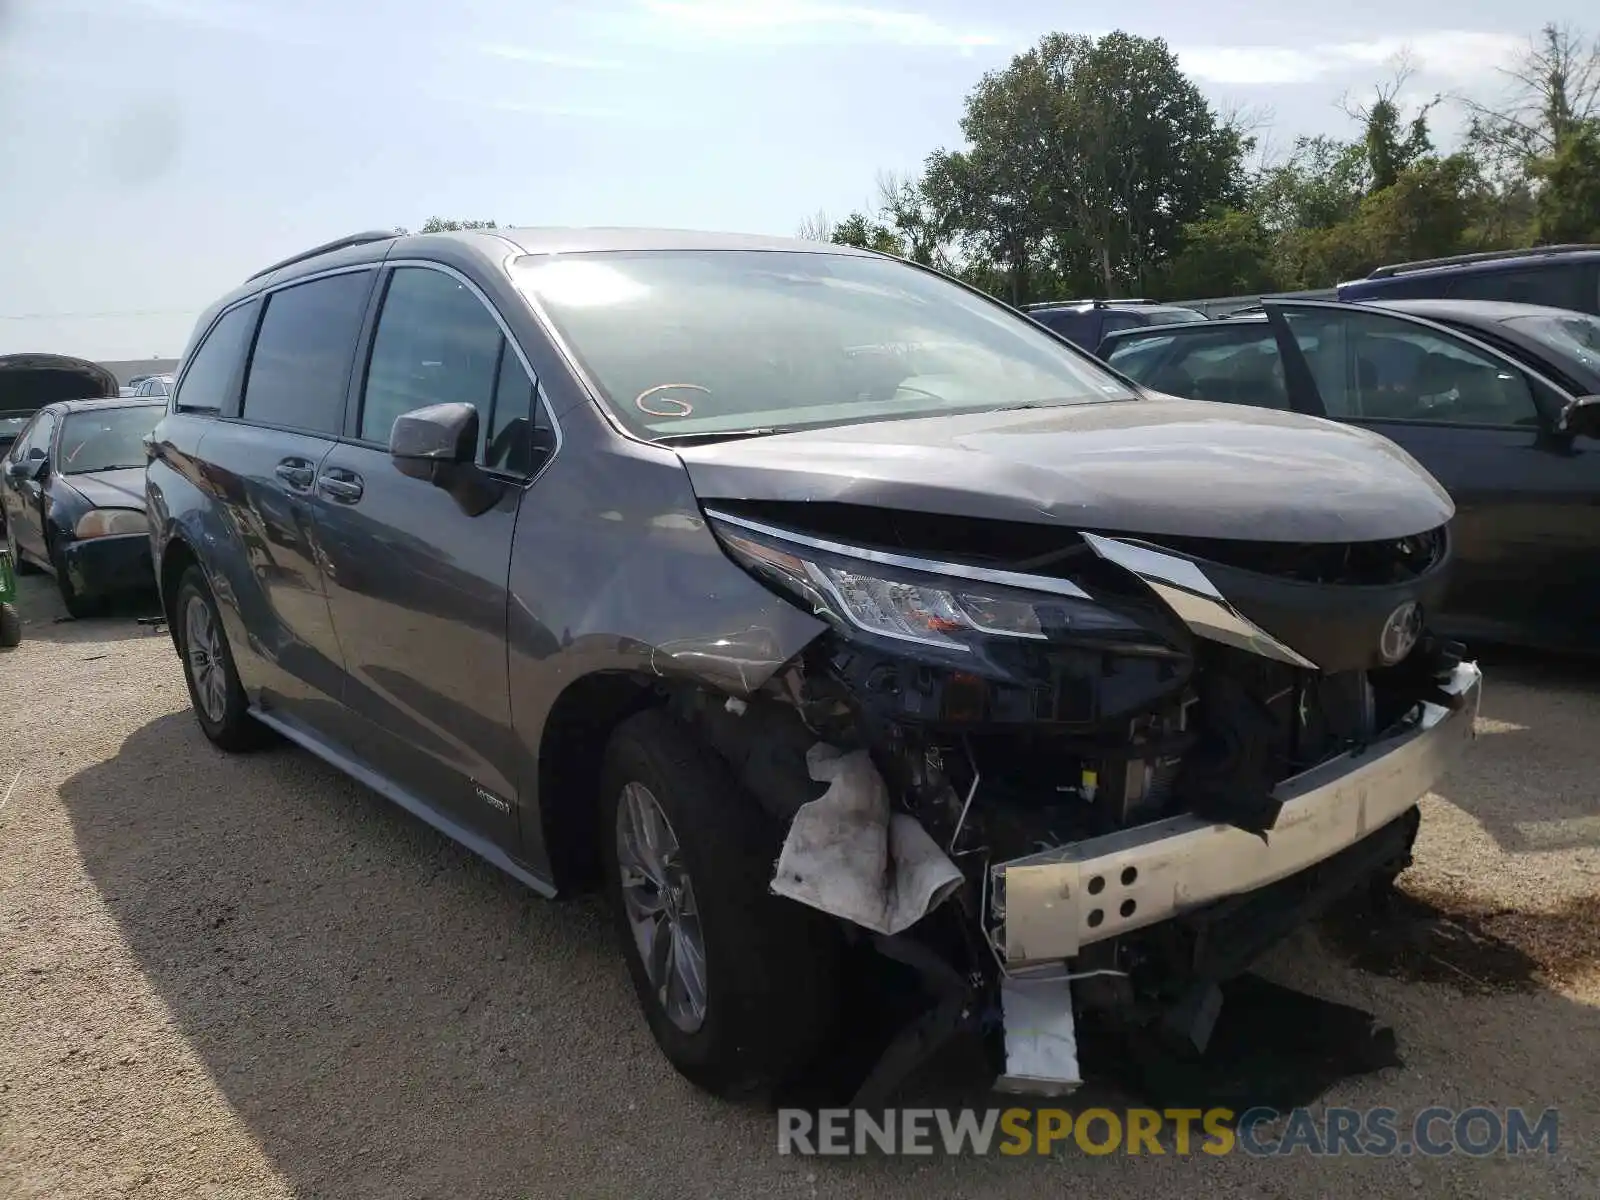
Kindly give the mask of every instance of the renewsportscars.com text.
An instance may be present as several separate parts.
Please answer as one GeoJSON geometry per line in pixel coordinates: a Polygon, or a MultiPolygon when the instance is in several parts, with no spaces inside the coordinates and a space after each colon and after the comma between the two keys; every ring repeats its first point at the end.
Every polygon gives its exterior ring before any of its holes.
{"type": "Polygon", "coordinates": [[[1480,1106],[1461,1109],[1429,1106],[1407,1117],[1390,1108],[1252,1109],[1088,1109],[1076,1113],[1062,1108],[825,1110],[781,1109],[778,1114],[778,1152],[783,1155],[847,1155],[875,1153],[897,1155],[1048,1155],[1060,1153],[1151,1155],[1186,1154],[1274,1156],[1290,1155],[1376,1157],[1558,1153],[1559,1113],[1551,1108],[1535,1114],[1520,1108],[1498,1109],[1480,1106]]]}

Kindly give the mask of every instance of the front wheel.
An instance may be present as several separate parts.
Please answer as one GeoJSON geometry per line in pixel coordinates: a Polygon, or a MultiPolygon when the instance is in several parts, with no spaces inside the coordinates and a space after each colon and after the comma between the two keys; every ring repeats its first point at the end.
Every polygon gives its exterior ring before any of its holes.
{"type": "Polygon", "coordinates": [[[215,744],[230,753],[256,749],[272,741],[271,732],[248,713],[248,700],[238,676],[216,604],[200,570],[192,565],[182,575],[174,601],[172,621],[193,709],[204,733],[215,744]]]}
{"type": "Polygon", "coordinates": [[[813,1063],[833,1035],[837,1024],[840,939],[829,918],[768,891],[782,836],[714,754],[698,745],[690,731],[660,710],[648,710],[621,724],[612,736],[604,761],[601,832],[607,887],[629,971],[653,1034],[664,1055],[689,1081],[720,1096],[749,1095],[782,1083],[813,1063]]]}

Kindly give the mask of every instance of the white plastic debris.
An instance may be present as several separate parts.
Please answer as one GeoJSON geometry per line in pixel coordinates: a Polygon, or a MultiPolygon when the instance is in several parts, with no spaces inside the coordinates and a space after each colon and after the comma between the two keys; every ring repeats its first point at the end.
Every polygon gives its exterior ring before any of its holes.
{"type": "Polygon", "coordinates": [[[771,891],[882,934],[895,934],[914,924],[960,888],[962,873],[913,816],[892,812],[886,786],[865,749],[846,753],[820,742],[807,751],[807,768],[813,780],[830,784],[825,794],[798,809],[779,857],[771,891]]]}
{"type": "Polygon", "coordinates": [[[1076,1089],[1081,1082],[1076,1043],[1070,980],[1059,975],[1049,978],[1003,977],[1000,985],[1005,1039],[1005,1072],[994,1084],[997,1091],[1041,1095],[1063,1095],[1076,1089]]]}

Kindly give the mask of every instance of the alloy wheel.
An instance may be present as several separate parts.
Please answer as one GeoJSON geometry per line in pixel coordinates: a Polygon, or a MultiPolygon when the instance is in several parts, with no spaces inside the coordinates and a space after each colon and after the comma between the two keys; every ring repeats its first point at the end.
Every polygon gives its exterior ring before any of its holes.
{"type": "Polygon", "coordinates": [[[624,787],[617,806],[616,833],[622,903],[653,992],[669,1020],[685,1033],[695,1033],[705,1021],[707,1004],[705,951],[700,916],[693,888],[675,832],[656,798],[644,784],[632,781],[624,787]]]}
{"type": "Polygon", "coordinates": [[[220,723],[225,716],[227,683],[221,648],[221,637],[209,605],[199,595],[189,595],[185,609],[185,650],[188,667],[196,695],[204,713],[213,723],[220,723]]]}

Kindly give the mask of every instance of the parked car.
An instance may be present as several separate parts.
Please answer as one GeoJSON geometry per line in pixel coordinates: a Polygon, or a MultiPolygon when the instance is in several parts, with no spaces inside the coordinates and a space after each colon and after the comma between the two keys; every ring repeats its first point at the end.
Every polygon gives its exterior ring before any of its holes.
{"type": "Polygon", "coordinates": [[[13,445],[0,474],[0,500],[6,512],[6,540],[18,570],[36,567],[53,574],[68,612],[75,617],[94,615],[111,595],[153,586],[143,483],[145,453],[142,441],[161,417],[165,406],[158,402],[114,400],[61,401],[41,408],[13,445]]]}
{"type": "Polygon", "coordinates": [[[1182,306],[1157,304],[1144,300],[1087,300],[1083,301],[1057,301],[1031,304],[1023,308],[1027,315],[1084,349],[1092,350],[1111,331],[1207,319],[1204,313],[1182,306]]]}
{"type": "Polygon", "coordinates": [[[1408,299],[1449,299],[1527,303],[1600,315],[1600,245],[1567,244],[1462,255],[1381,266],[1364,278],[1339,284],[1335,298],[1347,302],[1408,299]]]}
{"type": "Polygon", "coordinates": [[[170,396],[175,377],[169,374],[163,374],[143,377],[133,389],[133,394],[140,398],[155,398],[164,399],[170,396]]]}
{"type": "MultiPolygon", "coordinates": [[[[267,268],[207,310],[198,322],[146,472],[153,557],[199,727],[233,752],[279,733],[373,788],[542,894],[603,884],[640,1003],[664,1055],[696,1084],[726,1094],[785,1078],[816,1060],[840,1023],[842,972],[876,950],[923,980],[936,1005],[914,1034],[921,1053],[1004,1008],[1004,1086],[1071,1089],[1077,1064],[1037,1053],[1071,1034],[1076,1016],[1110,1012],[1203,1048],[1223,980],[1324,903],[1403,868],[1418,824],[1417,803],[1471,733],[1481,675],[1423,621],[1448,572],[1451,500],[1429,475],[1382,437],[1295,414],[1197,403],[1149,393],[990,297],[926,268],[864,251],[779,239],[646,230],[508,230],[421,235],[359,234],[267,268]],[[1068,969],[1110,982],[1076,989],[1068,969]]],[[[917,1062],[899,1046],[857,1100],[917,1062]]]]}
{"type": "Polygon", "coordinates": [[[1592,519],[1600,485],[1600,318],[1537,306],[1468,301],[1413,300],[1366,304],[1268,300],[1265,312],[1194,326],[1111,335],[1098,350],[1108,364],[1146,386],[1176,395],[1296,411],[1361,425],[1390,438],[1431,472],[1451,493],[1459,511],[1454,524],[1455,569],[1440,627],[1459,636],[1566,649],[1600,650],[1593,612],[1600,599],[1600,525],[1592,519]]]}

